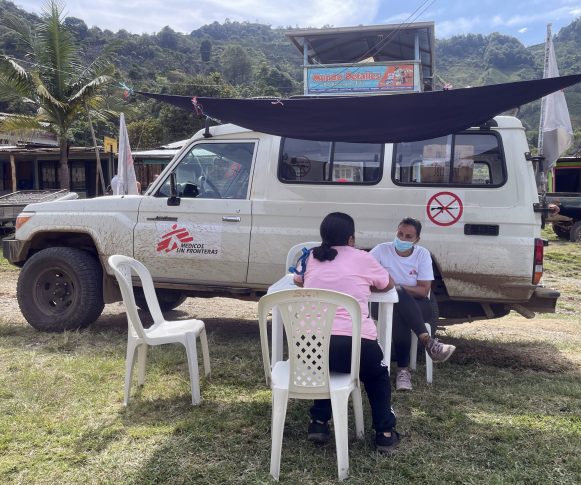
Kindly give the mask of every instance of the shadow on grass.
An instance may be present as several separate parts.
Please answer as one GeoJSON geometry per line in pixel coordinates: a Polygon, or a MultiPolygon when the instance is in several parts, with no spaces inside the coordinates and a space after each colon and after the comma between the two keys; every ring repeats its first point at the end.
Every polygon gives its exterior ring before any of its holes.
{"type": "MultiPolygon", "coordinates": [[[[59,353],[94,354],[109,346],[115,347],[115,353],[124,356],[124,345],[127,333],[127,322],[125,313],[103,315],[97,322],[86,329],[78,331],[61,333],[41,333],[24,324],[0,324],[0,347],[21,347],[53,353],[59,353]]],[[[444,341],[456,345],[457,349],[450,361],[460,365],[478,364],[502,368],[538,371],[552,373],[566,372],[577,366],[564,356],[555,345],[540,341],[497,342],[470,338],[448,338],[444,341]]],[[[207,329],[210,346],[216,343],[234,346],[249,341],[259,343],[259,330],[257,321],[249,319],[205,318],[204,321],[207,329]]],[[[170,319],[186,318],[188,313],[178,310],[174,310],[165,316],[170,319]]],[[[148,324],[149,313],[141,312],[144,323],[148,324]]],[[[423,358],[423,352],[418,352],[419,359],[423,358]]],[[[106,350],[109,355],[112,349],[106,350]]]]}
{"type": "Polygon", "coordinates": [[[535,341],[525,342],[520,341],[511,343],[459,338],[446,338],[446,343],[454,344],[458,348],[449,361],[461,365],[469,365],[474,364],[490,366],[501,368],[538,371],[552,373],[559,373],[568,371],[577,366],[562,355],[556,346],[546,342],[535,341]]]}

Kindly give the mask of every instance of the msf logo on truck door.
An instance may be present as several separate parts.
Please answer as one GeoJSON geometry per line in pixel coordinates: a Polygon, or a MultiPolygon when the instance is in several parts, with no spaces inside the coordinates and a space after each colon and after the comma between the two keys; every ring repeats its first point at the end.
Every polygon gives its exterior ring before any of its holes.
{"type": "Polygon", "coordinates": [[[162,235],[160,240],[157,245],[157,252],[170,252],[181,248],[182,243],[191,243],[194,239],[186,228],[180,227],[175,224],[171,227],[172,230],[162,235]]]}
{"type": "Polygon", "coordinates": [[[186,224],[182,225],[175,224],[171,225],[165,224],[156,225],[158,237],[156,244],[156,252],[160,255],[178,255],[191,256],[205,258],[216,258],[220,257],[221,249],[221,234],[215,226],[186,224]]]}

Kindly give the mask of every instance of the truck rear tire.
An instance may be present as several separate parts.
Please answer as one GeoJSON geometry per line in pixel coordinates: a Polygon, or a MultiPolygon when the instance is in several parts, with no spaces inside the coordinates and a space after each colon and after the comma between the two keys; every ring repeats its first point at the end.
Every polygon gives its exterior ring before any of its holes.
{"type": "Polygon", "coordinates": [[[17,287],[17,297],[20,309],[27,322],[37,330],[59,332],[84,328],[94,322],[102,313],[104,306],[102,286],[102,268],[97,259],[89,253],[80,249],[65,247],[46,248],[33,255],[24,265],[19,275],[17,287]]]}
{"type": "Polygon", "coordinates": [[[570,230],[566,229],[555,223],[552,223],[552,228],[556,236],[560,239],[569,240],[570,236],[570,230]]]}
{"type": "Polygon", "coordinates": [[[577,221],[571,228],[570,230],[569,237],[571,242],[581,242],[581,221],[577,221]]]}
{"type": "MultiPolygon", "coordinates": [[[[187,298],[184,294],[176,290],[164,289],[156,289],[156,293],[161,311],[166,312],[174,309],[180,306],[187,298]]],[[[137,306],[143,310],[148,310],[146,299],[141,288],[135,288],[134,294],[137,306]]]]}

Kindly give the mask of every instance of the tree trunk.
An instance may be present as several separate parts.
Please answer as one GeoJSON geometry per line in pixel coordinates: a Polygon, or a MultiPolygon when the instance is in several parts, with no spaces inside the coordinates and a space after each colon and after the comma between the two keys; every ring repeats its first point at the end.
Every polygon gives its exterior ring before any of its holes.
{"type": "Polygon", "coordinates": [[[68,142],[65,137],[61,137],[60,142],[60,151],[59,174],[59,187],[62,189],[70,189],[70,178],[68,162],[68,142]]]}

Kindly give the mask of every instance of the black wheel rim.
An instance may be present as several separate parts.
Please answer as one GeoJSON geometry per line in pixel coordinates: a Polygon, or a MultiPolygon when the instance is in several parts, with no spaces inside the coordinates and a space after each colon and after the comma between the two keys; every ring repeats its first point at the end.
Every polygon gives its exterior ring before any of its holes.
{"type": "Polygon", "coordinates": [[[47,315],[61,315],[67,312],[74,304],[76,299],[75,282],[74,278],[61,268],[47,268],[39,274],[36,280],[33,293],[33,297],[37,308],[47,315]]]}

